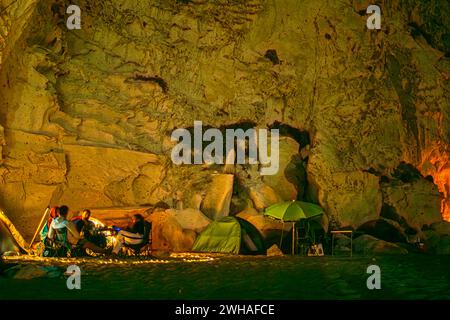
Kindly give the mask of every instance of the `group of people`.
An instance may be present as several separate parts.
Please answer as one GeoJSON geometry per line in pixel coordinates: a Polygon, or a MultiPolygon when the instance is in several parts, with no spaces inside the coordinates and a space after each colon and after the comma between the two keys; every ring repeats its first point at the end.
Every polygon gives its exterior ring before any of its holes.
{"type": "Polygon", "coordinates": [[[58,233],[64,233],[68,244],[73,247],[76,246],[85,249],[89,249],[96,253],[117,255],[124,245],[137,245],[144,242],[144,229],[146,223],[142,215],[136,214],[132,217],[129,225],[126,229],[114,228],[117,232],[116,239],[112,248],[106,249],[106,243],[101,243],[101,236],[99,239],[95,223],[90,220],[92,212],[88,209],[83,210],[80,216],[68,220],[69,209],[66,205],[58,207],[53,207],[50,211],[50,216],[47,222],[41,231],[41,241],[45,243],[48,240],[54,241],[57,237],[58,233]]]}

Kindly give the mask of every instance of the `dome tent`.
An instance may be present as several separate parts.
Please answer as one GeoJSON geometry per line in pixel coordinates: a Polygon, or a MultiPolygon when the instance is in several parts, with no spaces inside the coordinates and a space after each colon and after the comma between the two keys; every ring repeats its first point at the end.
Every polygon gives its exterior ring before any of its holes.
{"type": "Polygon", "coordinates": [[[235,254],[265,254],[266,251],[263,238],[257,229],[250,223],[240,218],[228,216],[213,222],[198,236],[193,246],[192,250],[196,252],[232,253],[235,254]]]}

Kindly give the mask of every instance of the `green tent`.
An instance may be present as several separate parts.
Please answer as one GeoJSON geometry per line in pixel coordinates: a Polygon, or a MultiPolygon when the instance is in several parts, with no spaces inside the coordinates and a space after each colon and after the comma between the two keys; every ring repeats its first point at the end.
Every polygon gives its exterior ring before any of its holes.
{"type": "Polygon", "coordinates": [[[265,254],[265,247],[263,239],[260,233],[252,224],[245,220],[235,217],[225,217],[220,220],[212,222],[197,238],[193,246],[193,251],[200,252],[230,253],[239,254],[265,254]]]}

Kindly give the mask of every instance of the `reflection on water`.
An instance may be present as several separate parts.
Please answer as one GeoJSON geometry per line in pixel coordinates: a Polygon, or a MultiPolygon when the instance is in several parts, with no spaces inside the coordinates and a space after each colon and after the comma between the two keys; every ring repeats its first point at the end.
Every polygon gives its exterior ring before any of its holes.
{"type": "Polygon", "coordinates": [[[88,257],[61,258],[53,257],[44,257],[28,255],[20,255],[6,256],[2,259],[8,263],[36,263],[44,265],[52,265],[59,266],[63,265],[82,264],[94,265],[98,264],[103,265],[121,265],[128,264],[126,265],[149,264],[158,264],[182,262],[208,262],[216,259],[211,254],[191,253],[170,253],[166,259],[154,257],[142,257],[136,258],[132,257],[122,258],[88,257]]]}

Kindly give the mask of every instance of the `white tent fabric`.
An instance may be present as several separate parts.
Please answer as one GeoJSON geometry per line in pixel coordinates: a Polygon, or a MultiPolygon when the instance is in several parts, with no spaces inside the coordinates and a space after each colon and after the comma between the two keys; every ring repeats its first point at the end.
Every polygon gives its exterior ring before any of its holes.
{"type": "Polygon", "coordinates": [[[4,213],[4,212],[0,210],[0,255],[2,255],[6,252],[15,252],[20,253],[26,252],[26,242],[11,222],[4,213]]]}

